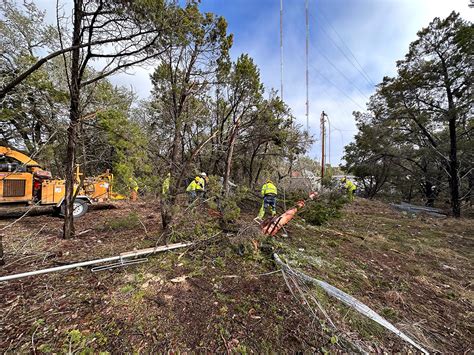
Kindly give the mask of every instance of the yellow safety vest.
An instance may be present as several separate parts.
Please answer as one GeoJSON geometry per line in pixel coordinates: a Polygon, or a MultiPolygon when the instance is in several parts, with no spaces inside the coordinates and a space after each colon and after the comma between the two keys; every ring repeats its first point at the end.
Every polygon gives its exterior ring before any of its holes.
{"type": "Polygon", "coordinates": [[[201,177],[196,177],[188,186],[186,190],[187,192],[194,191],[198,191],[203,190],[204,183],[204,179],[200,178],[201,177]]]}
{"type": "Polygon", "coordinates": [[[163,181],[162,188],[162,193],[163,195],[167,195],[169,191],[170,183],[170,176],[169,176],[163,181]]]}
{"type": "Polygon", "coordinates": [[[136,193],[138,190],[138,184],[135,179],[130,179],[129,182],[129,188],[135,191],[136,193]]]}
{"type": "Polygon", "coordinates": [[[198,176],[195,180],[197,180],[197,183],[199,187],[197,190],[201,190],[204,189],[205,185],[205,183],[206,183],[204,178],[198,176]]]}
{"type": "Polygon", "coordinates": [[[350,191],[354,191],[356,188],[355,184],[353,184],[350,180],[346,180],[345,187],[346,189],[350,191]]]}
{"type": "Polygon", "coordinates": [[[277,190],[276,186],[272,183],[266,183],[262,186],[261,195],[264,196],[268,194],[272,194],[277,195],[277,190]]]}

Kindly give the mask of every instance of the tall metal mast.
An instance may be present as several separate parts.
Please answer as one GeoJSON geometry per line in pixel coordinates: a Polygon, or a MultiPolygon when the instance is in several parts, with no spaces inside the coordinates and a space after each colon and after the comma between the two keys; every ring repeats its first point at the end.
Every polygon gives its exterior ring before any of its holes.
{"type": "Polygon", "coordinates": [[[306,26],[306,130],[309,134],[309,67],[309,14],[309,9],[308,0],[305,0],[305,4],[306,26]]]}
{"type": "Polygon", "coordinates": [[[280,0],[280,66],[281,86],[280,96],[283,101],[283,0],[280,0]]]}

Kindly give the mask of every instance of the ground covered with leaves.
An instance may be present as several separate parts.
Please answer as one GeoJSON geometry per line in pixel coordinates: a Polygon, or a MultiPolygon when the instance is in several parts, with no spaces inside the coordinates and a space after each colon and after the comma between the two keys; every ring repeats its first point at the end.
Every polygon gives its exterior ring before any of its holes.
{"type": "MultiPolygon", "coordinates": [[[[251,204],[242,206],[242,214],[236,225],[222,228],[218,213],[203,205],[177,210],[175,227],[166,239],[161,234],[159,206],[155,201],[119,204],[113,208],[92,210],[76,223],[78,237],[72,240],[59,239],[62,221],[47,214],[25,217],[2,231],[6,265],[0,267],[0,276],[75,262],[117,255],[122,252],[180,241],[197,241],[194,246],[149,256],[147,262],[128,267],[92,273],[88,267],[0,283],[0,349],[7,352],[57,353],[190,351],[233,352],[348,351],[342,337],[369,351],[406,352],[411,348],[381,327],[316,289],[309,289],[338,329],[329,329],[326,318],[319,309],[315,310],[288,286],[271,257],[275,251],[293,268],[338,287],[365,303],[431,351],[466,353],[472,351],[473,297],[472,287],[474,230],[472,220],[437,219],[426,216],[412,216],[395,211],[383,203],[359,199],[343,208],[340,218],[333,218],[319,227],[297,217],[286,229],[288,236],[268,240],[258,233],[251,204]]],[[[14,219],[0,219],[0,229],[12,223],[14,219]]]]}

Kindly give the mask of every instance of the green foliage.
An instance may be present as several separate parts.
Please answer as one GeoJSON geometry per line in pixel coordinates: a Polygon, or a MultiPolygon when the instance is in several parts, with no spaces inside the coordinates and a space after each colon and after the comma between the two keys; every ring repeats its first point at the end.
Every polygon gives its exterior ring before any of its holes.
{"type": "Polygon", "coordinates": [[[208,175],[208,181],[206,185],[206,191],[207,195],[210,199],[208,202],[209,207],[213,209],[218,209],[218,205],[217,202],[220,197],[222,193],[222,185],[221,180],[218,176],[214,175],[210,175],[209,177],[208,175]]]}
{"type": "Polygon", "coordinates": [[[129,284],[126,285],[120,288],[120,291],[125,294],[127,294],[131,292],[135,289],[133,285],[129,284]]]}
{"type": "Polygon", "coordinates": [[[151,175],[152,168],[148,161],[148,157],[146,151],[147,139],[144,133],[138,124],[130,121],[122,111],[113,109],[104,111],[98,113],[98,124],[104,133],[108,143],[113,151],[112,160],[113,171],[116,177],[118,190],[124,190],[128,185],[129,178],[138,177],[139,186],[143,186],[148,181],[144,178],[140,179],[140,175],[142,176],[151,175]]]}
{"type": "Polygon", "coordinates": [[[75,351],[79,351],[83,354],[91,354],[94,350],[86,345],[88,340],[86,335],[85,337],[78,329],[74,329],[67,332],[67,339],[63,346],[63,351],[69,353],[73,350],[75,351]]]}
{"type": "Polygon", "coordinates": [[[236,222],[240,216],[239,202],[247,195],[248,191],[246,187],[239,187],[226,197],[222,197],[223,189],[221,178],[214,175],[210,175],[206,186],[207,196],[211,199],[207,202],[210,208],[219,210],[222,214],[222,221],[227,224],[236,222]]]}
{"type": "MultiPolygon", "coordinates": [[[[0,103],[0,141],[2,145],[9,144],[13,147],[26,149],[27,153],[32,153],[42,146],[44,141],[54,134],[59,138],[58,130],[60,130],[58,115],[58,111],[66,108],[67,99],[66,84],[60,74],[62,69],[61,63],[57,58],[45,64],[34,72],[6,96],[0,103]]],[[[10,0],[0,1],[0,46],[2,53],[0,57],[0,76],[2,85],[10,81],[19,73],[34,64],[44,51],[58,46],[56,29],[45,21],[45,12],[40,10],[33,2],[26,2],[22,4],[10,0]]]]}
{"type": "Polygon", "coordinates": [[[324,176],[321,183],[323,187],[329,188],[333,188],[335,187],[335,183],[332,178],[333,176],[333,171],[330,166],[326,166],[324,176]]]}
{"type": "Polygon", "coordinates": [[[47,354],[48,353],[52,353],[53,351],[51,345],[47,344],[40,344],[37,349],[39,352],[47,354]]]}
{"type": "Polygon", "coordinates": [[[330,220],[336,218],[340,218],[342,215],[341,209],[347,201],[346,197],[338,192],[331,192],[325,196],[321,196],[317,199],[313,201],[309,201],[299,215],[308,223],[312,225],[321,225],[330,220]]]}
{"type": "Polygon", "coordinates": [[[370,319],[360,314],[355,311],[351,310],[344,306],[343,311],[345,311],[346,318],[352,329],[358,333],[363,339],[372,339],[375,337],[382,337],[386,329],[382,327],[382,326],[370,319]]]}
{"type": "Polygon", "coordinates": [[[392,322],[396,321],[398,317],[398,312],[394,309],[389,307],[385,307],[381,310],[380,314],[385,318],[392,322]]]}
{"type": "Polygon", "coordinates": [[[63,343],[62,350],[65,353],[69,353],[92,354],[96,353],[98,348],[106,345],[109,339],[103,334],[99,332],[91,333],[82,332],[76,329],[66,332],[66,339],[63,343]]]}
{"type": "Polygon", "coordinates": [[[240,354],[244,355],[248,354],[248,351],[245,345],[241,344],[240,343],[237,347],[233,348],[233,352],[237,353],[235,354],[240,354]]]}
{"type": "Polygon", "coordinates": [[[41,326],[45,324],[45,320],[43,319],[37,319],[34,323],[33,325],[36,327],[37,327],[41,326]]]}
{"type": "Polygon", "coordinates": [[[237,221],[240,215],[240,208],[239,208],[235,199],[226,198],[221,201],[221,205],[222,217],[223,221],[228,223],[235,222],[237,221]]]}
{"type": "Polygon", "coordinates": [[[410,44],[409,50],[404,59],[397,62],[397,76],[385,77],[368,103],[368,113],[355,113],[359,131],[354,142],[347,146],[344,158],[347,171],[356,175],[367,196],[372,197],[384,190],[391,194],[395,193],[408,201],[418,194],[425,202],[433,203],[443,189],[450,198],[454,214],[459,215],[460,196],[469,195],[473,156],[474,152],[469,125],[472,105],[471,80],[473,73],[473,36],[472,23],[463,20],[458,13],[453,12],[445,19],[435,18],[429,25],[418,32],[418,38],[410,44]]]}

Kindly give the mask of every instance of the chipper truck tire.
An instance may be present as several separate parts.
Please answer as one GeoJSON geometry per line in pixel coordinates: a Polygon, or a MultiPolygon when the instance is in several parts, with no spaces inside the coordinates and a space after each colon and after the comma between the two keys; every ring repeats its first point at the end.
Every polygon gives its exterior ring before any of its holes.
{"type": "MultiPolygon", "coordinates": [[[[82,199],[75,199],[73,205],[73,218],[77,219],[81,217],[87,213],[89,206],[88,202],[82,199]]],[[[64,201],[61,205],[60,210],[60,216],[64,217],[65,213],[65,203],[64,201]]]]}

